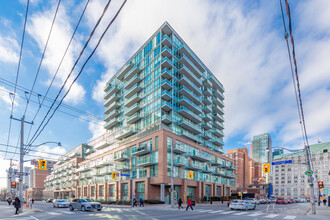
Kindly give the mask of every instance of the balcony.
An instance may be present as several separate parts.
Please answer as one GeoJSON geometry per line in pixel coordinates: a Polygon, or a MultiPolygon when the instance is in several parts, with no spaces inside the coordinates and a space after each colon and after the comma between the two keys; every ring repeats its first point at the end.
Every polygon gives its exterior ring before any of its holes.
{"type": "Polygon", "coordinates": [[[179,99],[179,103],[181,106],[185,106],[186,107],[193,112],[197,114],[201,114],[202,112],[201,108],[195,104],[190,100],[184,96],[183,96],[179,99]]]}
{"type": "Polygon", "coordinates": [[[224,97],[222,93],[216,90],[212,90],[213,97],[214,96],[218,98],[222,101],[224,100],[224,97]]]}
{"type": "Polygon", "coordinates": [[[202,123],[201,127],[202,126],[203,129],[204,127],[204,130],[208,130],[211,129],[211,124],[209,123],[202,123]]]}
{"type": "Polygon", "coordinates": [[[106,116],[105,121],[108,122],[109,121],[120,114],[121,111],[117,109],[115,109],[112,111],[106,116]]]}
{"type": "Polygon", "coordinates": [[[236,170],[237,168],[235,166],[231,165],[223,165],[222,167],[229,170],[236,170]]]}
{"type": "MultiPolygon", "coordinates": [[[[174,166],[185,167],[183,166],[188,166],[189,164],[189,162],[187,158],[182,156],[179,157],[175,158],[174,157],[173,164],[174,166]]],[[[171,164],[171,163],[172,162],[168,163],[171,164]]]]}
{"type": "Polygon", "coordinates": [[[221,123],[217,121],[213,121],[212,123],[213,127],[220,129],[224,129],[224,125],[221,123]]]}
{"type": "Polygon", "coordinates": [[[199,134],[202,133],[202,130],[199,125],[197,125],[187,120],[182,118],[183,119],[180,119],[177,123],[178,125],[195,134],[199,134]]]}
{"type": "Polygon", "coordinates": [[[172,76],[172,73],[169,69],[165,68],[163,70],[162,68],[161,76],[166,79],[171,80],[172,76]]]}
{"type": "Polygon", "coordinates": [[[158,161],[156,159],[154,154],[151,154],[146,157],[139,157],[137,161],[137,166],[143,166],[141,167],[151,166],[158,163],[158,161]]]}
{"type": "Polygon", "coordinates": [[[109,100],[108,98],[104,104],[105,107],[107,107],[114,102],[118,100],[121,96],[121,94],[118,94],[121,92],[116,92],[118,93],[115,93],[111,96],[110,96],[109,100]]]}
{"type": "Polygon", "coordinates": [[[164,35],[161,42],[163,46],[164,45],[168,47],[172,47],[172,41],[169,36],[165,35],[164,35]]]}
{"type": "Polygon", "coordinates": [[[165,45],[162,49],[161,55],[164,57],[166,57],[171,58],[172,56],[172,52],[170,48],[166,46],[165,45]]]}
{"type": "Polygon", "coordinates": [[[192,151],[194,152],[189,152],[187,155],[194,159],[205,162],[210,162],[211,160],[210,156],[205,155],[197,151],[192,151]]]}
{"type": "Polygon", "coordinates": [[[134,85],[135,85],[141,81],[141,79],[139,75],[140,74],[137,74],[127,82],[124,88],[125,88],[125,90],[131,89],[130,88],[134,85]]]}
{"type": "Polygon", "coordinates": [[[172,123],[172,119],[170,115],[163,114],[161,118],[161,121],[166,124],[168,124],[172,123]]]}
{"type": "Polygon", "coordinates": [[[199,96],[196,95],[192,92],[186,87],[184,86],[180,86],[179,91],[180,94],[188,98],[196,104],[199,105],[201,104],[201,100],[199,96]]]}
{"type": "Polygon", "coordinates": [[[142,96],[140,94],[136,94],[134,95],[128,99],[126,99],[124,104],[126,108],[128,108],[132,106],[134,104],[138,102],[142,99],[142,96]]]}
{"type": "Polygon", "coordinates": [[[166,90],[162,91],[162,92],[161,96],[164,100],[169,101],[172,99],[172,95],[171,92],[170,92],[166,90]]]}
{"type": "Polygon", "coordinates": [[[201,94],[201,89],[198,87],[192,82],[191,82],[189,78],[184,75],[181,75],[179,83],[181,84],[179,85],[184,85],[189,89],[196,94],[196,95],[201,96],[202,92],[201,94]]]}
{"type": "Polygon", "coordinates": [[[132,115],[141,109],[141,107],[139,103],[137,103],[133,105],[129,108],[127,109],[125,109],[125,113],[123,113],[127,116],[131,116],[132,115]]]}
{"type": "Polygon", "coordinates": [[[171,108],[172,104],[171,103],[164,100],[162,100],[161,105],[161,109],[165,111],[167,111],[167,112],[172,110],[172,106],[171,108]]]}
{"type": "Polygon", "coordinates": [[[116,164],[115,166],[115,170],[118,171],[129,171],[130,169],[130,168],[129,164],[116,164]]]}
{"type": "Polygon", "coordinates": [[[223,101],[218,98],[214,96],[212,98],[213,103],[223,108],[224,106],[224,105],[223,101]]]}
{"type": "Polygon", "coordinates": [[[202,86],[200,78],[198,77],[193,73],[184,65],[183,64],[179,71],[180,74],[183,75],[184,75],[192,81],[197,87],[201,87],[202,86]]]}
{"type": "Polygon", "coordinates": [[[112,163],[107,161],[101,161],[97,163],[96,163],[94,167],[97,168],[101,168],[107,166],[112,165],[112,163]]]}
{"type": "Polygon", "coordinates": [[[204,121],[207,122],[212,121],[212,119],[210,115],[211,114],[202,114],[201,116],[204,121]]]}
{"type": "Polygon", "coordinates": [[[134,114],[133,115],[126,119],[126,121],[128,124],[132,124],[136,122],[141,119],[142,119],[142,114],[141,116],[139,112],[138,112],[134,114]]]}
{"type": "Polygon", "coordinates": [[[138,147],[132,150],[132,156],[135,156],[148,154],[152,152],[152,148],[148,146],[140,146],[142,147],[138,147]]]}
{"type": "Polygon", "coordinates": [[[209,132],[203,132],[205,133],[201,134],[201,137],[205,139],[205,140],[209,140],[212,139],[211,133],[209,132]]]}
{"type": "Polygon", "coordinates": [[[224,135],[224,134],[221,130],[213,128],[212,130],[211,128],[211,133],[215,135],[219,138],[220,136],[220,138],[225,136],[224,135]]]}
{"type": "MultiPolygon", "coordinates": [[[[181,145],[177,145],[173,146],[173,153],[180,154],[185,154],[187,151],[185,147],[181,145]]],[[[171,147],[169,146],[168,145],[168,149],[169,153],[171,151],[171,147]]]]}
{"type": "Polygon", "coordinates": [[[194,64],[195,65],[196,65],[201,72],[204,72],[205,71],[202,63],[200,62],[198,57],[191,51],[187,45],[183,44],[179,49],[179,51],[181,54],[185,54],[194,64]]]}
{"type": "Polygon", "coordinates": [[[211,113],[212,112],[211,107],[210,105],[204,105],[203,103],[202,108],[203,112],[207,113],[211,113]]]}
{"type": "Polygon", "coordinates": [[[106,83],[106,85],[104,89],[104,93],[105,91],[107,93],[111,88],[111,84],[110,83],[106,83]]]}
{"type": "Polygon", "coordinates": [[[107,99],[112,95],[119,90],[119,89],[118,85],[115,85],[111,87],[109,91],[108,91],[104,97],[104,99],[107,99]]]}
{"type": "Polygon", "coordinates": [[[88,167],[81,167],[76,170],[77,174],[79,171],[80,173],[89,171],[92,170],[88,167]]]}
{"type": "Polygon", "coordinates": [[[203,168],[202,172],[205,173],[210,173],[208,174],[214,173],[214,169],[211,167],[207,165],[206,164],[203,168]]]}
{"type": "Polygon", "coordinates": [[[139,85],[135,85],[137,86],[134,86],[129,90],[124,93],[125,98],[128,99],[135,94],[141,91],[142,89],[139,85]]]}
{"type": "Polygon", "coordinates": [[[213,77],[210,75],[206,75],[208,76],[203,76],[202,81],[203,86],[209,88],[213,87],[212,86],[211,81],[210,83],[210,79],[213,77]]]}
{"type": "Polygon", "coordinates": [[[165,68],[169,69],[172,68],[172,64],[171,60],[165,57],[165,58],[162,59],[161,64],[162,67],[165,68]]]}
{"type": "Polygon", "coordinates": [[[169,90],[172,88],[172,83],[168,80],[165,79],[164,81],[163,79],[161,85],[162,89],[169,90]]]}
{"type": "Polygon", "coordinates": [[[120,162],[125,161],[129,159],[129,155],[127,153],[121,152],[122,153],[117,154],[119,153],[115,154],[117,153],[114,154],[114,159],[112,160],[120,162]]]}
{"type": "Polygon", "coordinates": [[[206,87],[202,88],[202,91],[203,95],[208,96],[212,96],[212,90],[209,88],[206,87]]]}
{"type": "Polygon", "coordinates": [[[134,67],[134,63],[131,62],[127,64],[121,69],[120,69],[118,74],[117,77],[119,80],[123,80],[126,74],[134,67]]]}
{"type": "Polygon", "coordinates": [[[224,144],[224,143],[221,139],[217,138],[213,138],[215,139],[211,139],[211,142],[216,145],[219,146],[223,146],[224,144]]]}
{"type": "Polygon", "coordinates": [[[113,118],[113,119],[106,123],[104,127],[105,129],[109,129],[113,127],[118,124],[121,120],[117,118],[113,118]]]}
{"type": "Polygon", "coordinates": [[[200,138],[196,135],[190,133],[186,131],[183,130],[177,133],[177,134],[189,139],[195,141],[199,143],[203,143],[202,142],[201,138],[200,138]]]}
{"type": "Polygon", "coordinates": [[[217,113],[221,115],[224,115],[224,113],[223,109],[219,107],[216,105],[212,104],[212,108],[213,112],[217,113]]]}
{"type": "Polygon", "coordinates": [[[183,54],[180,60],[179,61],[181,64],[187,66],[195,75],[196,76],[199,78],[201,78],[202,74],[200,70],[193,64],[187,56],[183,54]]]}
{"type": "Polygon", "coordinates": [[[187,168],[188,170],[199,171],[203,169],[203,166],[201,164],[195,163],[191,163],[191,164],[187,166],[187,168]]]}
{"type": "Polygon", "coordinates": [[[179,114],[183,115],[184,117],[188,118],[195,123],[200,123],[202,121],[200,116],[199,116],[191,111],[187,108],[183,106],[181,106],[178,110],[179,114]]]}
{"type": "Polygon", "coordinates": [[[139,72],[140,74],[141,70],[140,67],[136,66],[135,66],[125,75],[124,80],[125,78],[126,82],[130,80],[133,76],[136,76],[139,72]]]}
{"type": "Polygon", "coordinates": [[[223,171],[222,169],[220,172],[220,175],[227,178],[234,179],[236,178],[236,175],[232,173],[223,171]]]}
{"type": "Polygon", "coordinates": [[[220,122],[224,122],[224,119],[222,115],[215,113],[213,114],[212,115],[213,119],[214,119],[220,122]]]}
{"type": "Polygon", "coordinates": [[[130,136],[137,133],[139,131],[133,127],[128,127],[123,129],[119,132],[119,133],[115,135],[115,138],[121,140],[130,136]]]}
{"type": "Polygon", "coordinates": [[[96,149],[102,149],[110,145],[109,142],[108,144],[106,140],[103,140],[99,142],[93,147],[96,149]]]}
{"type": "Polygon", "coordinates": [[[212,100],[211,97],[203,96],[202,100],[203,104],[207,105],[211,105],[212,104],[212,100]]]}
{"type": "Polygon", "coordinates": [[[213,175],[217,176],[221,176],[222,174],[221,175],[221,170],[219,168],[215,168],[213,171],[213,175]]]}
{"type": "Polygon", "coordinates": [[[120,106],[122,103],[123,102],[117,101],[115,102],[113,102],[104,112],[104,114],[108,114],[109,113],[120,106]]]}

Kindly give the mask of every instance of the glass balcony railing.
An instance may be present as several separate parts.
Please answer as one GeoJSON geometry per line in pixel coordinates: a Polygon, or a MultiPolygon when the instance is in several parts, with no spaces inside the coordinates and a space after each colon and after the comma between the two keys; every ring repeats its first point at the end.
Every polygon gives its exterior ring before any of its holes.
{"type": "Polygon", "coordinates": [[[199,112],[200,114],[202,110],[200,110],[202,109],[186,97],[184,96],[183,96],[178,100],[181,101],[185,101],[191,105],[194,109],[194,110],[199,112]]]}
{"type": "Polygon", "coordinates": [[[192,82],[189,78],[184,75],[180,75],[182,76],[179,76],[179,80],[183,79],[184,80],[190,85],[188,86],[192,86],[196,93],[197,91],[200,95],[201,94],[201,90],[198,86],[194,85],[196,84],[192,82]]]}
{"type": "Polygon", "coordinates": [[[138,74],[137,74],[131,78],[127,83],[126,81],[125,88],[125,89],[129,88],[134,85],[135,84],[136,84],[141,81],[140,75],[138,74]],[[134,81],[134,84],[133,83],[134,81]]]}
{"type": "Polygon", "coordinates": [[[206,155],[197,151],[191,151],[193,152],[188,152],[187,155],[195,159],[202,161],[210,161],[211,159],[209,155],[206,155]]]}
{"type": "Polygon", "coordinates": [[[188,168],[192,169],[196,169],[201,170],[203,169],[203,165],[202,164],[194,163],[190,163],[192,164],[188,165],[188,168]]]}
{"type": "Polygon", "coordinates": [[[162,42],[167,41],[171,43],[172,43],[172,42],[171,38],[167,35],[164,35],[162,39],[162,42]]]}
{"type": "Polygon", "coordinates": [[[139,155],[146,154],[152,152],[152,147],[150,146],[139,146],[139,147],[132,149],[132,155],[139,155]]]}
{"type": "Polygon", "coordinates": [[[161,74],[164,78],[171,79],[172,75],[172,71],[167,68],[163,68],[161,72],[161,74]]]}
{"type": "Polygon", "coordinates": [[[183,64],[179,71],[181,73],[185,74],[186,76],[187,77],[188,77],[193,80],[196,85],[201,86],[201,82],[200,78],[199,78],[193,73],[192,73],[190,69],[183,64]]]}
{"type": "Polygon", "coordinates": [[[197,73],[197,77],[200,78],[201,78],[202,74],[202,72],[197,68],[193,62],[191,62],[189,58],[188,58],[184,53],[179,61],[181,64],[185,65],[184,63],[188,64],[188,66],[189,64],[191,68],[190,71],[192,68],[195,73],[195,76],[197,73]],[[184,62],[185,61],[187,62],[184,62]]]}
{"type": "Polygon", "coordinates": [[[161,93],[162,97],[166,95],[170,97],[172,97],[172,96],[171,92],[170,92],[166,90],[164,90],[163,92],[162,90],[162,95],[161,93]]]}
{"type": "Polygon", "coordinates": [[[171,54],[171,50],[168,46],[164,46],[162,49],[162,53],[163,52],[166,50],[168,50],[171,54]]]}
{"type": "Polygon", "coordinates": [[[145,166],[154,164],[159,162],[158,161],[155,156],[154,154],[149,154],[151,155],[140,157],[138,158],[137,162],[137,166],[145,166]]]}
{"type": "MultiPolygon", "coordinates": [[[[195,125],[194,123],[189,121],[186,119],[180,118],[182,119],[179,119],[177,123],[179,124],[184,123],[195,130],[196,132],[197,130],[200,134],[202,131],[202,130],[200,126],[199,125],[195,125]]],[[[186,129],[188,129],[187,127],[186,129]]]]}
{"type": "Polygon", "coordinates": [[[169,80],[165,79],[163,79],[162,82],[161,86],[162,85],[163,85],[167,83],[168,84],[170,85],[168,86],[172,86],[172,84],[169,80]]]}
{"type": "Polygon", "coordinates": [[[172,62],[169,58],[166,57],[162,58],[162,59],[161,63],[167,67],[170,68],[172,66],[172,62]]]}
{"type": "Polygon", "coordinates": [[[183,85],[179,87],[179,90],[186,90],[187,95],[186,93],[187,97],[188,95],[195,99],[197,102],[201,103],[201,98],[192,92],[190,92],[192,91],[185,86],[183,85]]]}

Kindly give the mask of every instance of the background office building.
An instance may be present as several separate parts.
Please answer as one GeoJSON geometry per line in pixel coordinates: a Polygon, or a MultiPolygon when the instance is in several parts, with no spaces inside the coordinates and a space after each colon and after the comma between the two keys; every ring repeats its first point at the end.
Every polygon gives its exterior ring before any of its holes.
{"type": "MultiPolygon", "coordinates": [[[[170,201],[169,185],[172,172],[174,179],[175,199],[189,197],[199,202],[205,197],[230,195],[231,188],[235,186],[235,178],[233,160],[223,155],[223,124],[224,90],[222,85],[184,42],[168,23],[164,23],[156,32],[127,62],[109,81],[105,88],[105,123],[106,133],[86,146],[92,147],[88,154],[84,153],[83,161],[79,162],[75,170],[76,192],[77,196],[89,197],[100,200],[130,200],[132,189],[136,196],[146,199],[158,199],[166,202],[170,201]],[[115,180],[111,179],[111,172],[117,172],[119,177],[115,180]],[[187,178],[189,170],[194,172],[192,179],[187,178]],[[173,149],[173,158],[171,158],[171,149],[173,149]],[[174,166],[172,170],[171,166],[172,159],[174,166]],[[130,188],[133,180],[133,189],[130,188]],[[119,174],[130,175],[128,177],[119,174]]],[[[54,172],[64,166],[62,162],[54,165],[54,172]]]]}
{"type": "MultiPolygon", "coordinates": [[[[308,181],[308,176],[304,174],[308,170],[308,166],[303,163],[306,163],[306,156],[304,151],[300,152],[280,155],[274,157],[274,162],[279,161],[288,160],[292,160],[292,163],[286,164],[277,165],[273,166],[272,178],[273,186],[273,193],[275,196],[289,198],[309,198],[311,192],[308,181]]],[[[315,198],[318,198],[318,181],[323,181],[324,185],[324,189],[330,189],[330,178],[329,174],[330,160],[330,142],[327,143],[323,143],[311,145],[310,146],[312,166],[314,171],[314,178],[315,198]]],[[[321,190],[321,195],[326,195],[325,191],[321,190]]]]}
{"type": "Polygon", "coordinates": [[[251,155],[253,160],[255,160],[255,161],[263,164],[271,162],[272,156],[272,140],[269,134],[267,133],[259,135],[253,137],[253,140],[251,146],[251,155]]]}

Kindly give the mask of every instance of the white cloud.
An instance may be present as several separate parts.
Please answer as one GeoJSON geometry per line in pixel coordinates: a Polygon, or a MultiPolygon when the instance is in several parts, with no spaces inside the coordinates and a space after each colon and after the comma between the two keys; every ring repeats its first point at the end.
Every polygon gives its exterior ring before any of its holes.
{"type": "Polygon", "coordinates": [[[42,145],[35,150],[38,152],[31,152],[30,155],[40,158],[44,158],[43,157],[50,159],[54,159],[55,160],[59,158],[61,156],[57,156],[60,155],[64,155],[66,152],[65,148],[57,146],[57,147],[52,148],[46,145],[42,145]],[[54,155],[57,154],[59,154],[58,155],[54,155]]]}
{"type": "MultiPolygon", "coordinates": [[[[73,32],[73,29],[70,24],[71,18],[64,2],[59,9],[45,55],[43,62],[43,67],[46,67],[49,73],[50,78],[46,85],[48,85],[58,66],[73,32]]],[[[27,31],[36,41],[39,47],[41,54],[46,44],[47,37],[49,33],[52,21],[54,15],[55,7],[51,9],[31,15],[31,20],[27,26],[27,31]]],[[[79,41],[73,41],[70,47],[59,71],[56,78],[54,85],[59,88],[63,83],[70,71],[74,63],[74,57],[77,57],[77,53],[81,50],[80,37],[76,35],[75,39],[79,41]]],[[[83,101],[86,91],[78,82],[75,82],[68,95],[64,100],[73,104],[77,104],[83,101]]],[[[77,74],[73,74],[69,79],[65,87],[66,91],[76,75],[77,74]]],[[[37,62],[40,62],[39,57],[37,62]]],[[[80,70],[77,66],[76,69],[80,70]]]]}
{"type": "MultiPolygon", "coordinates": [[[[89,122],[88,128],[92,134],[93,135],[91,139],[90,140],[90,141],[95,139],[105,133],[106,131],[103,126],[100,126],[99,123],[97,125],[94,120],[93,122],[89,122]]],[[[104,124],[106,123],[101,123],[104,124]]]]}
{"type": "MultiPolygon", "coordinates": [[[[9,93],[14,93],[8,90],[4,87],[0,86],[0,101],[4,103],[5,104],[0,106],[4,106],[8,109],[12,109],[11,108],[12,103],[13,95],[9,95],[9,93]]],[[[18,103],[20,99],[17,95],[15,98],[14,105],[14,106],[18,106],[19,105],[18,103]]]]}
{"type": "Polygon", "coordinates": [[[4,37],[0,35],[0,62],[16,63],[18,61],[19,55],[18,57],[19,47],[17,42],[15,39],[8,37],[4,37]]]}

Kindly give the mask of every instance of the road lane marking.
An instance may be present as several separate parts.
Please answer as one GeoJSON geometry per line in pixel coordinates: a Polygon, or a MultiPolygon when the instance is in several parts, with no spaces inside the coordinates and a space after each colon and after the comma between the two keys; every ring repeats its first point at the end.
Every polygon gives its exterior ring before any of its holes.
{"type": "Polygon", "coordinates": [[[53,212],[47,212],[47,214],[54,215],[61,215],[61,213],[53,212]]]}
{"type": "Polygon", "coordinates": [[[278,214],[271,214],[263,217],[267,218],[274,218],[278,216],[278,214]]]}
{"type": "Polygon", "coordinates": [[[198,212],[209,212],[214,210],[195,210],[198,212]]]}
{"type": "Polygon", "coordinates": [[[73,212],[69,211],[63,211],[63,213],[68,214],[75,214],[73,212]]]}
{"type": "Polygon", "coordinates": [[[295,219],[296,217],[297,216],[293,216],[287,215],[289,216],[286,216],[282,219],[295,219]]]}
{"type": "Polygon", "coordinates": [[[257,212],[249,215],[247,216],[258,216],[263,214],[264,213],[257,212]]]}
{"type": "Polygon", "coordinates": [[[225,211],[223,210],[217,210],[219,211],[214,211],[208,213],[217,213],[225,211]]]}
{"type": "Polygon", "coordinates": [[[245,212],[241,212],[233,214],[234,215],[243,215],[247,213],[245,212]]]}
{"type": "Polygon", "coordinates": [[[229,211],[220,213],[218,214],[228,214],[237,213],[237,211],[229,211]]]}

